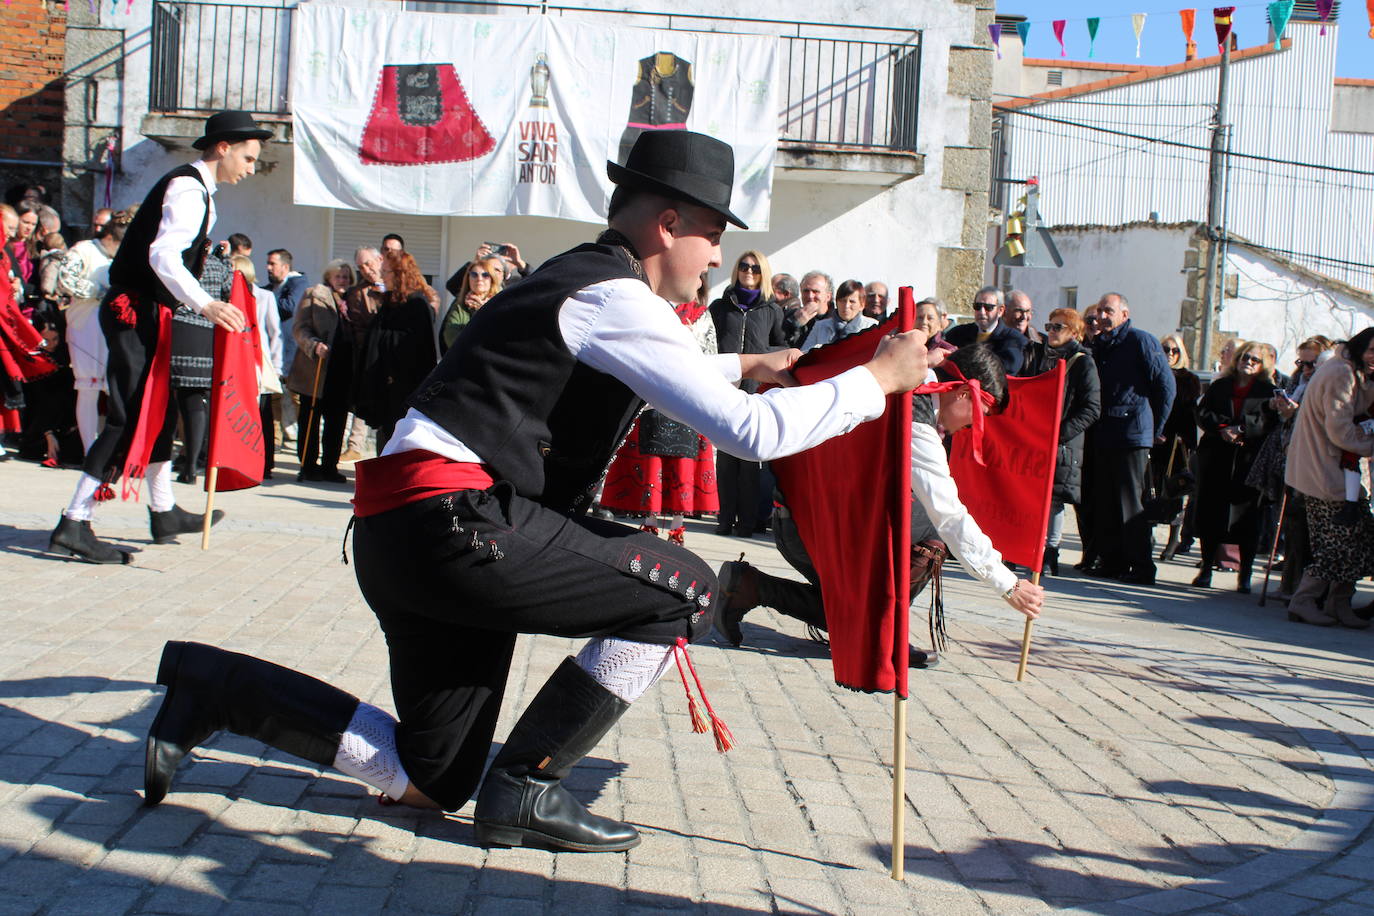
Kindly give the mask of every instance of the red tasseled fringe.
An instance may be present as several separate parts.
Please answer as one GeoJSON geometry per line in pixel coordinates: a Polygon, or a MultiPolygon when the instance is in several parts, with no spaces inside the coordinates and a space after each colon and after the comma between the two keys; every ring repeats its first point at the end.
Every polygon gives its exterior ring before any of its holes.
{"type": "Polygon", "coordinates": [[[728,727],[714,712],[707,698],[699,676],[696,671],[688,653],[686,639],[679,637],[673,648],[674,658],[688,698],[689,714],[692,720],[694,733],[705,733],[708,729],[712,732],[718,752],[725,753],[733,747],[733,736],[728,727]],[[687,668],[691,673],[702,702],[706,708],[706,715],[702,714],[695,701],[683,667],[684,657],[687,668]]]}
{"type": "Polygon", "coordinates": [[[96,502],[112,501],[115,497],[114,489],[108,484],[102,484],[94,494],[93,499],[96,502]]]}

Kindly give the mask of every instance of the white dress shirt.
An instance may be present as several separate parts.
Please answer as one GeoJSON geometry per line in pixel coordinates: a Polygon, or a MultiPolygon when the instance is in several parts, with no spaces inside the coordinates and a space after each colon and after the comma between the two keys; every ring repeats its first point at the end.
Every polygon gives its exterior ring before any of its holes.
{"type": "MultiPolygon", "coordinates": [[[[584,288],[566,300],[559,310],[559,327],[566,348],[578,361],[620,380],[652,407],[698,431],[722,451],[745,460],[766,461],[803,451],[883,414],[886,398],[873,374],[859,366],[823,382],[751,395],[734,386],[742,375],[738,354],[703,355],[690,329],[684,326],[669,304],[637,279],[613,279],[584,288]]],[[[398,424],[383,454],[423,449],[460,461],[481,462],[479,455],[413,407],[398,424]]]]}
{"type": "Polygon", "coordinates": [[[149,263],[168,291],[180,302],[199,315],[214,298],[201,287],[198,281],[185,267],[182,256],[195,240],[208,210],[207,232],[213,227],[216,217],[213,196],[217,183],[209,165],[202,159],[193,164],[204,180],[204,185],[189,176],[179,176],[169,183],[164,194],[162,212],[157,234],[149,249],[149,263]]]}
{"type": "Polygon", "coordinates": [[[936,429],[924,423],[913,423],[911,427],[911,484],[913,494],[923,507],[942,540],[950,547],[969,574],[992,587],[1000,596],[1016,585],[1017,577],[1003,565],[1002,557],[961,502],[956,484],[951,474],[943,444],[936,429]]]}

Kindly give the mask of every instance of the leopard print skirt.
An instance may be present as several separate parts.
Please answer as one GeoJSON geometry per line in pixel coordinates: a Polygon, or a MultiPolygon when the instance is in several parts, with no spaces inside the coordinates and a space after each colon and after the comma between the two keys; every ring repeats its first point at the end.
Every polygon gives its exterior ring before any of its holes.
{"type": "Polygon", "coordinates": [[[1346,505],[1343,501],[1327,501],[1305,496],[1304,501],[1311,545],[1312,560],[1306,568],[1306,572],[1327,582],[1353,582],[1374,575],[1374,517],[1370,513],[1369,498],[1362,498],[1359,503],[1359,519],[1355,525],[1342,524],[1336,520],[1337,513],[1346,505]]]}

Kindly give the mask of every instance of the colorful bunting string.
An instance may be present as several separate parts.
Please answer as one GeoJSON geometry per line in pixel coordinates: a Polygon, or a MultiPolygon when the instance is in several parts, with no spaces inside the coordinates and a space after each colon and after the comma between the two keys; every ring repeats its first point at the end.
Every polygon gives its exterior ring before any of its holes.
{"type": "Polygon", "coordinates": [[[1087,28],[1090,38],[1089,59],[1094,58],[1095,41],[1101,21],[1099,17],[1092,17],[1087,19],[1087,28]]]}
{"type": "Polygon", "coordinates": [[[1067,57],[1064,36],[1067,20],[1059,19],[1061,20],[1054,20],[1052,24],[1053,31],[1057,40],[1061,47],[1061,57],[1067,57]]]}
{"type": "Polygon", "coordinates": [[[1281,50],[1281,41],[1294,8],[1295,0],[1277,0],[1277,2],[1271,2],[1268,7],[1269,19],[1274,31],[1274,50],[1281,50]]]}
{"type": "MultiPolygon", "coordinates": [[[[1136,57],[1138,60],[1141,56],[1141,38],[1148,13],[1137,13],[1132,15],[1132,25],[1136,41],[1136,57]]],[[[1371,4],[1374,0],[1368,0],[1371,4]]]]}
{"type": "MultiPolygon", "coordinates": [[[[1002,30],[1002,24],[994,22],[988,25],[988,30],[992,41],[996,50],[996,55],[999,60],[1002,58],[1000,47],[1000,41],[1002,30]]],[[[1374,0],[1369,1],[1374,4],[1374,0]]]]}

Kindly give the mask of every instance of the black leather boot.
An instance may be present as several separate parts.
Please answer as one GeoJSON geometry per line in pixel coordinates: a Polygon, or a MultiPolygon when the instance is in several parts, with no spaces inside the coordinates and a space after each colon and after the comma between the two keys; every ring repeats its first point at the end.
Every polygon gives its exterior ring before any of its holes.
{"type": "Polygon", "coordinates": [[[48,551],[58,555],[76,558],[86,562],[100,564],[128,564],[131,560],[131,554],[113,547],[99,540],[94,533],[89,522],[70,519],[65,514],[60,517],[59,523],[50,536],[48,551]]]}
{"type": "Polygon", "coordinates": [[[740,647],[743,642],[741,623],[743,616],[759,604],[757,570],[748,563],[742,560],[723,562],[718,575],[718,593],[724,600],[716,611],[715,627],[733,646],[740,647]]]}
{"type": "Polygon", "coordinates": [[[530,846],[559,850],[591,852],[621,851],[637,846],[641,839],[635,827],[591,813],[560,785],[573,766],[591,751],[630,705],[599,684],[569,657],[560,665],[518,720],[486,775],[477,799],[474,820],[478,842],[484,846],[530,846]]]}
{"type": "MultiPolygon", "coordinates": [[[[177,544],[177,535],[199,533],[203,530],[204,515],[187,512],[175,504],[170,511],[160,512],[149,509],[150,529],[155,544],[177,544]]],[[[224,517],[224,511],[216,509],[212,512],[211,524],[214,525],[224,517]]]]}
{"type": "Polygon", "coordinates": [[[145,762],[145,806],[157,805],[167,794],[175,770],[185,755],[222,728],[255,739],[321,766],[332,766],[340,740],[358,706],[357,697],[302,673],[257,658],[198,643],[170,641],[165,645],[156,681],[168,689],[148,734],[145,762]]]}
{"type": "Polygon", "coordinates": [[[1056,576],[1060,576],[1059,563],[1059,550],[1057,546],[1047,546],[1044,549],[1044,553],[1042,563],[1042,575],[1047,571],[1049,575],[1056,576]]]}

